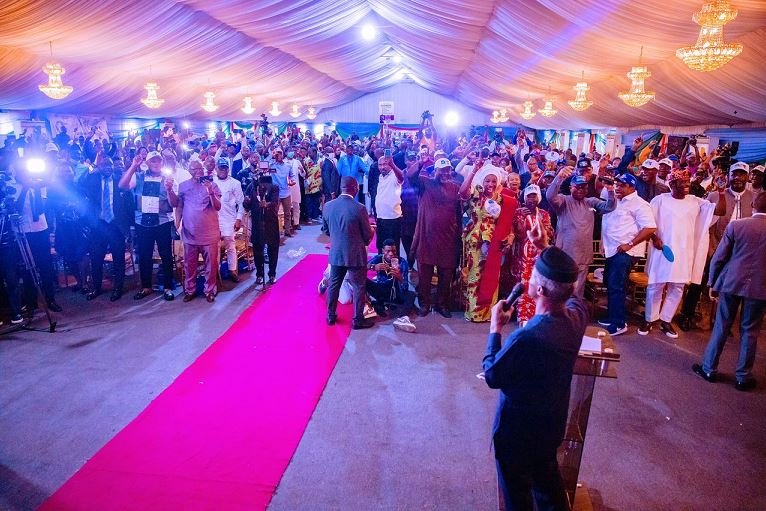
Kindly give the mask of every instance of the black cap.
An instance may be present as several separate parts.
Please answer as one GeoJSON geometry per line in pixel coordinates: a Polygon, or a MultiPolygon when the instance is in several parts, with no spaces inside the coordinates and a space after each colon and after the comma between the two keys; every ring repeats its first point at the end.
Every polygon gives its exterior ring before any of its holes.
{"type": "Polygon", "coordinates": [[[539,256],[535,264],[535,269],[543,276],[554,281],[562,283],[573,283],[577,280],[578,274],[578,267],[574,260],[562,250],[555,246],[551,246],[543,250],[539,256]]]}

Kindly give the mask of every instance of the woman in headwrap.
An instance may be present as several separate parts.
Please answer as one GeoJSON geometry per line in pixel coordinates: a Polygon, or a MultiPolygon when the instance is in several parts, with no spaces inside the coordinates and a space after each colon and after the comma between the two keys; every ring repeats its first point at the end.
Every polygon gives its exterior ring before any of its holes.
{"type": "Polygon", "coordinates": [[[482,167],[476,164],[473,171],[464,181],[460,190],[460,197],[468,202],[467,212],[470,219],[463,232],[463,259],[462,276],[465,287],[465,294],[467,305],[465,316],[466,320],[476,322],[489,321],[491,313],[491,308],[497,300],[501,254],[508,251],[513,240],[512,230],[508,229],[501,240],[495,238],[497,220],[508,206],[515,207],[515,201],[507,199],[502,193],[502,175],[500,169],[490,165],[482,167]]]}
{"type": "MultiPolygon", "coordinates": [[[[516,210],[513,222],[514,241],[513,243],[510,270],[514,286],[516,282],[528,283],[535,263],[542,250],[554,242],[554,233],[549,213],[540,207],[541,190],[537,185],[531,184],[524,189],[524,204],[516,210]],[[536,232],[541,232],[543,236],[537,236],[536,232]]],[[[535,315],[535,302],[525,292],[516,304],[517,318],[520,327],[535,315]]]]}

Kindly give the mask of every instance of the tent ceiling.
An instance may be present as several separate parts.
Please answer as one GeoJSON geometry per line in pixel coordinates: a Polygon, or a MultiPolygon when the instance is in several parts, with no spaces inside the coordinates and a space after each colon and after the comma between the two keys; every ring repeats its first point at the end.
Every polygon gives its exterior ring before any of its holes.
{"type": "Polygon", "coordinates": [[[538,109],[550,86],[560,114],[548,120],[539,115],[525,124],[537,127],[598,127],[607,126],[729,124],[766,121],[766,102],[761,89],[766,81],[766,3],[762,0],[733,0],[740,16],[726,27],[725,39],[744,43],[743,55],[714,73],[694,73],[675,57],[675,48],[695,42],[698,28],[690,19],[703,0],[653,0],[630,2],[623,0],[541,0],[526,2],[507,0],[236,0],[218,3],[207,0],[139,0],[129,3],[99,0],[20,0],[0,5],[0,109],[53,109],[70,112],[105,113],[139,117],[212,117],[199,108],[204,90],[214,90],[221,109],[211,116],[217,119],[246,119],[240,110],[244,95],[254,95],[257,111],[268,111],[271,101],[279,101],[285,119],[291,103],[322,108],[339,105],[396,83],[399,66],[408,67],[419,85],[488,113],[503,106],[512,110],[512,121],[519,121],[520,104],[530,96],[538,109]],[[635,64],[642,44],[645,62],[652,73],[646,88],[657,92],[657,100],[637,110],[626,106],[616,96],[630,85],[625,73],[635,64]],[[65,101],[51,101],[36,89],[46,78],[40,69],[49,58],[48,41],[54,41],[54,58],[67,69],[63,81],[76,89],[65,101]],[[580,114],[566,105],[583,70],[592,88],[588,95],[596,105],[580,114]],[[159,83],[165,104],[154,112],[138,102],[150,78],[159,83]],[[378,38],[370,43],[359,38],[360,25],[370,22],[379,28],[378,38]],[[401,66],[381,56],[390,46],[403,57],[401,66]]]}

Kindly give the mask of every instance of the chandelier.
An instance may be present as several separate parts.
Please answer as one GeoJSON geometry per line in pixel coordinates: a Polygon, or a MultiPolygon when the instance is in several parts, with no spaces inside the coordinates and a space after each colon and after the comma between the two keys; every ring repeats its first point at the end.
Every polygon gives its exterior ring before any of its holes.
{"type": "Polygon", "coordinates": [[[584,72],[583,70],[581,81],[574,86],[576,92],[576,96],[574,100],[569,100],[568,103],[575,111],[585,111],[593,105],[593,101],[587,100],[586,93],[590,88],[584,80],[584,72]]]}
{"type": "Polygon", "coordinates": [[[643,47],[641,47],[638,66],[632,67],[631,71],[627,73],[627,77],[631,79],[631,88],[629,92],[619,92],[618,97],[629,106],[634,107],[638,107],[642,106],[655,98],[655,93],[645,91],[645,79],[651,76],[646,66],[641,66],[643,47]]]}
{"type": "Polygon", "coordinates": [[[271,103],[272,109],[268,112],[273,116],[277,116],[281,114],[281,112],[278,107],[278,102],[274,101],[271,103]]]}
{"type": "MultiPolygon", "coordinates": [[[[45,74],[48,75],[48,83],[39,85],[39,90],[52,99],[58,100],[63,99],[69,95],[74,89],[70,86],[63,85],[61,76],[65,73],[65,69],[60,64],[52,62],[48,62],[42,69],[45,74]]],[[[52,42],[51,40],[50,47],[51,57],[53,57],[52,42]]]]}
{"type": "Polygon", "coordinates": [[[537,110],[540,114],[547,118],[553,117],[557,112],[557,110],[553,108],[554,99],[551,95],[550,87],[549,86],[548,96],[544,100],[544,108],[537,110]]]}
{"type": "Polygon", "coordinates": [[[213,92],[208,91],[208,92],[204,93],[203,97],[205,98],[205,103],[201,107],[206,111],[210,113],[215,112],[220,107],[214,103],[215,95],[213,92]]]}
{"type": "Polygon", "coordinates": [[[740,43],[725,43],[723,37],[723,26],[736,18],[738,11],[725,0],[714,0],[703,5],[701,9],[692,16],[693,21],[701,26],[695,46],[686,46],[676,50],[676,56],[680,59],[690,68],[695,71],[710,72],[723,66],[742,52],[744,46],[740,43]]]}
{"type": "Polygon", "coordinates": [[[144,87],[147,92],[146,98],[142,98],[141,101],[143,104],[149,108],[154,109],[158,108],[164,103],[164,99],[160,99],[158,96],[158,91],[160,87],[156,83],[152,82],[148,82],[144,87]]]}
{"type": "Polygon", "coordinates": [[[308,107],[307,118],[310,119],[315,119],[317,115],[315,107],[308,107]]]}
{"type": "Polygon", "coordinates": [[[495,124],[500,123],[504,123],[508,121],[509,117],[506,109],[501,109],[498,111],[493,111],[490,121],[495,124]]]}
{"type": "Polygon", "coordinates": [[[297,104],[293,104],[290,112],[290,116],[294,118],[300,117],[302,114],[299,110],[299,108],[297,104]]]}
{"type": "Polygon", "coordinates": [[[519,114],[523,119],[528,120],[532,119],[536,114],[533,110],[532,112],[533,105],[532,101],[528,100],[523,103],[524,111],[519,114]]]}
{"type": "Polygon", "coordinates": [[[244,98],[244,105],[241,109],[242,112],[246,114],[252,114],[255,110],[253,106],[252,105],[253,101],[252,97],[248,96],[247,96],[245,97],[244,98]]]}

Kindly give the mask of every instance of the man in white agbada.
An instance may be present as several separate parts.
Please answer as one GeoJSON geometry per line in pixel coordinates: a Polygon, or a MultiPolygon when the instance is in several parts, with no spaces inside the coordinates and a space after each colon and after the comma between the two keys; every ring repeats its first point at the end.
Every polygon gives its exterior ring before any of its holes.
{"type": "Polygon", "coordinates": [[[219,226],[222,241],[225,247],[229,272],[231,281],[239,282],[235,236],[235,232],[241,228],[244,210],[243,206],[244,196],[240,182],[229,175],[229,160],[221,157],[218,162],[216,175],[214,181],[221,192],[221,208],[218,213],[219,226]]]}
{"type": "Polygon", "coordinates": [[[725,186],[718,186],[718,204],[690,195],[690,175],[688,171],[678,169],[671,172],[667,179],[672,192],[656,196],[650,203],[657,225],[657,230],[653,236],[646,271],[648,278],[645,319],[637,331],[641,335],[647,335],[653,323],[659,320],[661,331],[670,338],[679,337],[671,323],[681,301],[684,288],[687,283],[701,283],[709,242],[709,229],[717,217],[724,216],[726,209],[725,186]],[[666,294],[663,304],[663,290],[666,294]],[[663,246],[668,255],[663,254],[663,246]]]}

